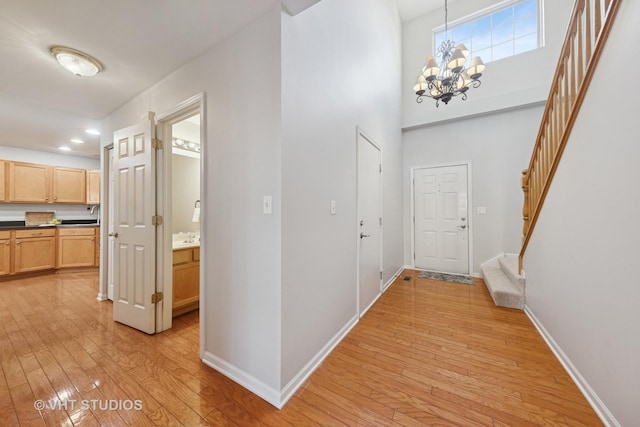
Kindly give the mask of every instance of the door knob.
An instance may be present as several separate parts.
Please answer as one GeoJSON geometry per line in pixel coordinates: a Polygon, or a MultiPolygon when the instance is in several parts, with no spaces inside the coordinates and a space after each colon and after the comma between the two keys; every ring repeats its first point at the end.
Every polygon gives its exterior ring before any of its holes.
{"type": "Polygon", "coordinates": [[[118,237],[118,233],[116,232],[111,232],[107,234],[109,235],[108,236],[116,238],[118,237]]]}
{"type": "Polygon", "coordinates": [[[463,225],[459,226],[459,228],[463,230],[466,229],[466,225],[463,225]]]}
{"type": "Polygon", "coordinates": [[[361,239],[366,237],[370,237],[370,235],[366,234],[365,234],[361,232],[360,235],[360,237],[361,239]]]}

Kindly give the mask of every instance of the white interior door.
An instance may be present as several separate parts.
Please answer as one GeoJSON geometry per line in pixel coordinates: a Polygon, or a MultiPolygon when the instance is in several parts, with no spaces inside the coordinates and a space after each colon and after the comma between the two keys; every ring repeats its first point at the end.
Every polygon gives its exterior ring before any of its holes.
{"type": "Polygon", "coordinates": [[[113,301],[114,297],[114,253],[115,243],[114,208],[114,193],[115,187],[114,164],[114,149],[113,147],[108,150],[108,169],[107,173],[108,185],[108,213],[107,217],[108,237],[107,264],[107,285],[108,283],[107,293],[108,299],[113,301]]]}
{"type": "Polygon", "coordinates": [[[382,235],[381,154],[380,148],[360,132],[358,132],[357,153],[357,182],[358,200],[357,204],[358,214],[358,258],[359,262],[358,271],[358,309],[361,317],[380,294],[382,289],[382,261],[381,257],[382,235]]]}
{"type": "Polygon", "coordinates": [[[468,174],[467,165],[449,166],[414,170],[414,221],[415,267],[433,271],[464,274],[469,274],[469,232],[468,209],[468,174]]]}
{"type": "Polygon", "coordinates": [[[156,270],[155,266],[156,252],[156,231],[152,221],[156,211],[156,190],[155,153],[151,143],[155,135],[155,127],[152,114],[148,121],[114,132],[114,235],[115,239],[113,263],[114,291],[114,320],[150,334],[156,331],[156,305],[151,298],[156,291],[156,270]]]}

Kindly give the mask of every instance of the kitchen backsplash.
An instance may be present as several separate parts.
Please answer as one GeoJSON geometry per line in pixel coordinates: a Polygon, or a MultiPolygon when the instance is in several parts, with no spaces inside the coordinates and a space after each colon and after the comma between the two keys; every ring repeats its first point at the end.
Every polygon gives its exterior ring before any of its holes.
{"type": "Polygon", "coordinates": [[[25,221],[25,212],[47,212],[51,211],[55,212],[55,217],[62,220],[69,219],[89,219],[98,220],[99,209],[95,209],[95,213],[91,215],[87,205],[64,205],[60,204],[56,205],[46,204],[0,204],[0,221],[25,221]]]}

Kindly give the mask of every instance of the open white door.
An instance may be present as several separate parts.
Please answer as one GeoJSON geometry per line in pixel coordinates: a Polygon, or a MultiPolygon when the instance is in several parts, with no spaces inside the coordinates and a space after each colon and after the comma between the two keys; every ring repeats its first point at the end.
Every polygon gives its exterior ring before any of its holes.
{"type": "Polygon", "coordinates": [[[156,232],[153,218],[156,211],[156,192],[155,151],[151,144],[155,136],[154,114],[150,113],[149,120],[114,132],[114,157],[113,161],[114,179],[114,224],[113,233],[115,238],[113,264],[114,290],[113,312],[114,320],[149,334],[156,333],[156,232]]]}

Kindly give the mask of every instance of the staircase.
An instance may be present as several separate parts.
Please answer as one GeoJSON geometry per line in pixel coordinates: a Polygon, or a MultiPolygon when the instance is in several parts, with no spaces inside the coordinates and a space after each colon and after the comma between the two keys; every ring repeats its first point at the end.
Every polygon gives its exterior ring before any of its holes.
{"type": "Polygon", "coordinates": [[[524,309],[525,299],[525,279],[523,275],[518,274],[518,255],[512,254],[503,254],[485,263],[481,267],[481,272],[486,285],[494,302],[498,306],[519,309],[524,309]]]}

